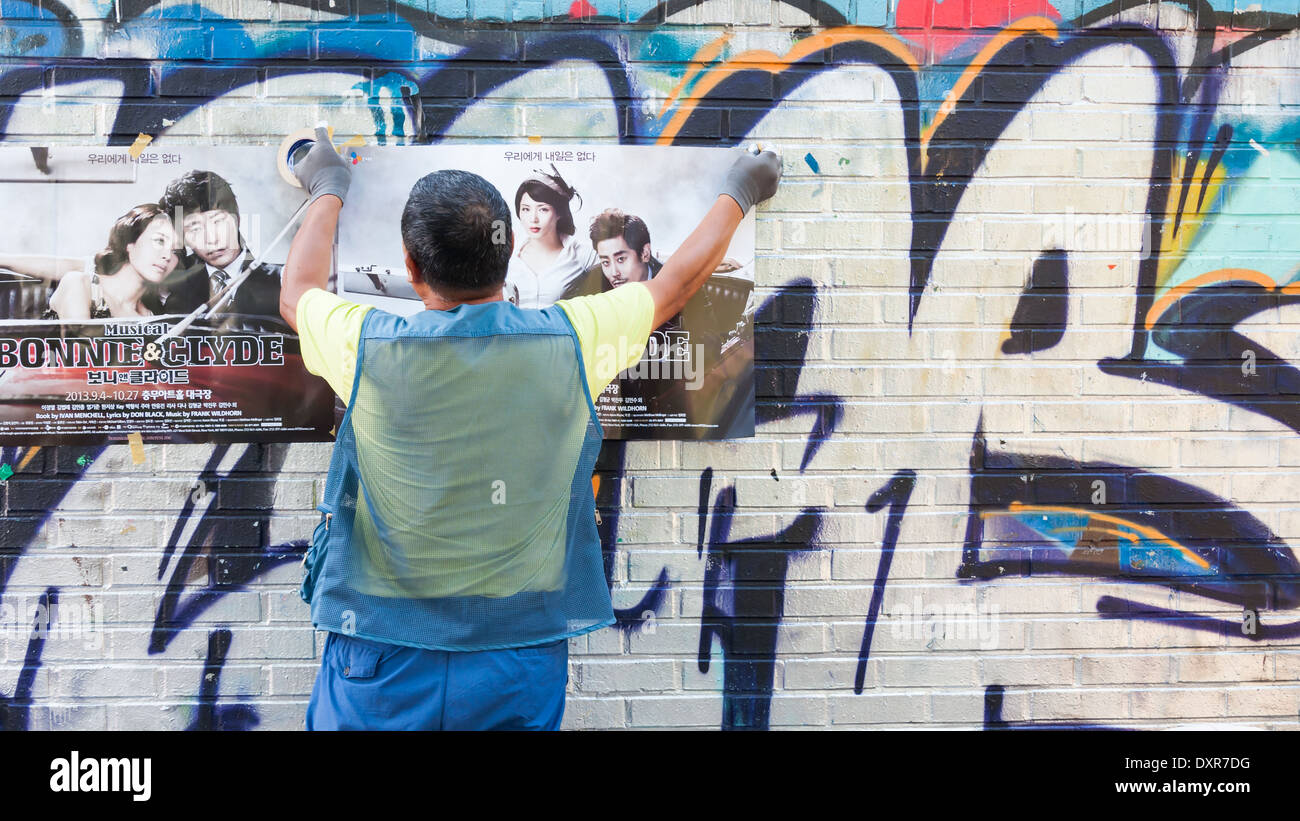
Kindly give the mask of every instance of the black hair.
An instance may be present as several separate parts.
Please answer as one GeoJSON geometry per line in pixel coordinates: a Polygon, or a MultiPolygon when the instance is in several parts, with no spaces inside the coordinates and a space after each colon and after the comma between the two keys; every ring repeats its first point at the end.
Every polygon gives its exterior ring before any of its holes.
{"type": "Polygon", "coordinates": [[[592,220],[589,231],[589,236],[594,249],[599,242],[613,238],[622,237],[630,248],[640,255],[644,247],[650,243],[649,231],[644,221],[638,216],[626,214],[615,207],[602,212],[592,220]]]}
{"type": "Polygon", "coordinates": [[[165,213],[157,204],[147,203],[136,206],[118,219],[110,230],[107,246],[94,256],[94,267],[99,276],[113,276],[128,260],[127,246],[136,242],[151,223],[161,217],[165,217],[165,213]]]}
{"type": "Polygon", "coordinates": [[[565,194],[558,191],[544,183],[537,180],[527,180],[520,185],[514,198],[515,215],[519,216],[522,197],[525,193],[535,201],[549,205],[555,209],[557,216],[557,233],[562,236],[571,236],[577,231],[569,203],[578,193],[562,179],[558,172],[554,174],[546,174],[565,194]]]}
{"type": "Polygon", "coordinates": [[[413,186],[401,217],[402,240],[423,281],[432,288],[447,296],[484,295],[503,286],[513,246],[513,237],[508,207],[497,189],[480,175],[460,170],[443,170],[426,175],[413,186]]]}
{"type": "Polygon", "coordinates": [[[178,206],[182,211],[181,218],[190,213],[200,213],[213,210],[228,211],[238,221],[239,214],[237,201],[229,183],[223,178],[212,171],[191,171],[169,183],[158,205],[171,217],[178,206]]]}

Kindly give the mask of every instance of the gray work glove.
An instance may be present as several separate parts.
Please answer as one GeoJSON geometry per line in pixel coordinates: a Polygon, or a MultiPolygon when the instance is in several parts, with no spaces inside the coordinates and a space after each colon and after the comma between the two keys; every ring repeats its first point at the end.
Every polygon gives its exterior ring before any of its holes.
{"type": "Polygon", "coordinates": [[[316,139],[306,156],[293,164],[293,172],[309,195],[309,201],[314,201],[325,194],[333,194],[343,201],[350,185],[351,167],[337,152],[331,144],[327,129],[323,127],[317,127],[315,133],[316,139]]]}
{"type": "Polygon", "coordinates": [[[745,214],[754,205],[775,195],[782,172],[782,163],[780,157],[771,150],[765,150],[756,155],[746,152],[735,159],[719,192],[733,198],[745,214]]]}

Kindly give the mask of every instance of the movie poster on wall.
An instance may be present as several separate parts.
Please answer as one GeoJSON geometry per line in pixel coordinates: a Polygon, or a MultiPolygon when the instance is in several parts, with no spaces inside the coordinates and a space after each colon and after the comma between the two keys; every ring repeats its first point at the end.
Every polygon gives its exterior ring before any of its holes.
{"type": "Polygon", "coordinates": [[[5,219],[0,221],[0,442],[25,445],[119,443],[135,432],[145,441],[182,442],[329,441],[334,424],[334,397],[327,384],[304,369],[296,335],[279,315],[280,274],[292,234],[273,248],[263,248],[289,221],[305,196],[276,175],[274,148],[182,146],[131,154],[126,147],[0,147],[0,196],[5,204],[5,219]]]}
{"type": "MultiPolygon", "coordinates": [[[[0,443],[25,445],[122,443],[133,432],[152,442],[329,441],[340,410],[328,385],[303,367],[298,337],[279,315],[280,279],[294,229],[282,234],[306,196],[278,176],[275,147],[182,146],[131,153],[125,147],[0,147],[0,193],[8,207],[0,228],[0,443]]],[[[455,146],[371,146],[348,150],[354,181],[341,216],[333,286],[343,297],[405,315],[424,309],[407,280],[401,252],[400,218],[407,191],[424,174],[450,167],[476,172],[495,185],[512,211],[514,248],[503,296],[527,309],[652,279],[713,203],[729,164],[722,148],[459,145],[455,146]]],[[[594,403],[607,439],[719,439],[753,434],[754,219],[746,216],[719,266],[681,313],[653,330],[641,360],[615,378],[594,403]]]]}
{"type": "MultiPolygon", "coordinates": [[[[496,187],[511,210],[514,247],[503,295],[523,308],[544,308],[562,299],[599,293],[654,277],[713,204],[736,149],[599,145],[466,145],[355,148],[353,183],[341,220],[338,256],[338,291],[341,296],[405,316],[425,309],[408,281],[401,250],[399,225],[406,194],[423,175],[442,169],[463,169],[481,175],[496,187]]],[[[596,398],[595,407],[607,439],[716,439],[752,436],[754,427],[753,328],[757,304],[754,289],[755,222],[752,211],[742,222],[720,264],[682,312],[652,331],[642,359],[622,373],[596,398]]]]}

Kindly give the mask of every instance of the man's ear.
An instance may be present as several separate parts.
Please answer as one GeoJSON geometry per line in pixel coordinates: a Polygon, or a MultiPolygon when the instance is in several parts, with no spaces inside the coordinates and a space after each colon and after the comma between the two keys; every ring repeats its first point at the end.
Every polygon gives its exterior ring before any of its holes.
{"type": "Polygon", "coordinates": [[[647,242],[641,250],[640,260],[645,263],[649,263],[652,253],[651,245],[647,242]]]}
{"type": "Polygon", "coordinates": [[[408,282],[413,286],[421,280],[419,270],[403,243],[402,250],[403,248],[404,261],[407,274],[408,282]]]}

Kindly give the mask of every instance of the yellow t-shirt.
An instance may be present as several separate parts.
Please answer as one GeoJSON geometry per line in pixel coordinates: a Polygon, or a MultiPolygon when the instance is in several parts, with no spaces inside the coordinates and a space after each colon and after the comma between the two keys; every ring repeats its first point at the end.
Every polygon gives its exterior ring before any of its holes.
{"type": "MultiPolygon", "coordinates": [[[[583,357],[589,393],[593,401],[618,374],[640,360],[652,328],[655,306],[650,291],[641,283],[630,283],[602,293],[555,302],[565,313],[576,332],[583,357]]],[[[348,301],[321,289],[310,289],[301,297],[297,307],[297,322],[303,361],[308,371],[324,378],[345,403],[350,400],[364,315],[373,307],[348,301]]]]}

